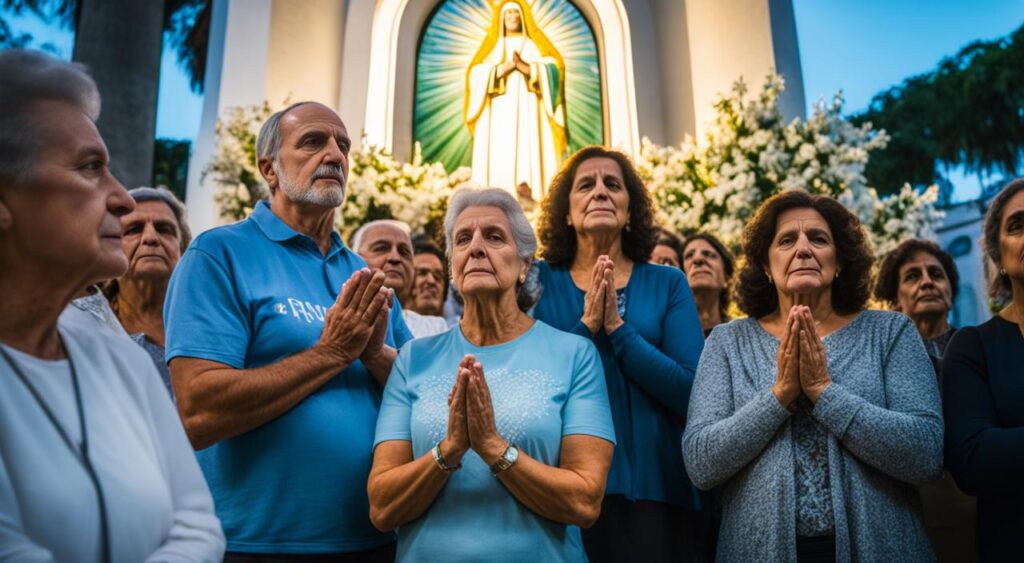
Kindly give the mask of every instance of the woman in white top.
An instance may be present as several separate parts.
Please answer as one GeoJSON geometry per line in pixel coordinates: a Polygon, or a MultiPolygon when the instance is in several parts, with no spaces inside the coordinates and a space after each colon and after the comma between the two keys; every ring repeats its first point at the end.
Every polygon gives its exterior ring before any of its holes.
{"type": "Polygon", "coordinates": [[[0,561],[220,561],[225,543],[210,496],[180,422],[146,352],[87,315],[60,314],[84,287],[122,274],[128,264],[121,248],[119,217],[133,209],[133,201],[109,171],[107,151],[94,123],[100,109],[97,87],[82,68],[34,51],[11,50],[0,53],[0,148],[0,334],[0,561]]]}

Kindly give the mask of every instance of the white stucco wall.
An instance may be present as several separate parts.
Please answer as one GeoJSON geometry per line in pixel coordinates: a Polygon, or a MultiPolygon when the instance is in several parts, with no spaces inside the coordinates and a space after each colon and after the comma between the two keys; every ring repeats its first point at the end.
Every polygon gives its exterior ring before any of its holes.
{"type": "MultiPolygon", "coordinates": [[[[193,229],[198,233],[218,224],[212,178],[201,179],[202,171],[215,153],[214,127],[218,117],[229,107],[269,102],[276,110],[287,99],[319,101],[336,108],[357,144],[361,137],[390,149],[401,159],[411,155],[416,45],[428,16],[440,0],[214,0],[214,6],[202,123],[189,165],[188,202],[193,229]]],[[[661,144],[678,144],[687,134],[701,136],[713,114],[712,101],[742,75],[755,89],[772,68],[786,72],[789,92],[782,102],[787,115],[802,115],[804,104],[791,0],[572,0],[594,29],[600,58],[607,144],[637,155],[641,135],[661,144]]]]}

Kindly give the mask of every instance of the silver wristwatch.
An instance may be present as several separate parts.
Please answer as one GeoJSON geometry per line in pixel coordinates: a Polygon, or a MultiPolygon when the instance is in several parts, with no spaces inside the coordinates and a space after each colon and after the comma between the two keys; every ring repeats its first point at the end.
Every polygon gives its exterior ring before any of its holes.
{"type": "Polygon", "coordinates": [[[516,445],[510,443],[504,452],[490,468],[492,475],[496,476],[514,465],[517,460],[519,455],[519,451],[516,445]]]}
{"type": "Polygon", "coordinates": [[[440,443],[439,443],[433,447],[431,451],[434,461],[441,470],[445,472],[453,472],[461,468],[462,466],[461,462],[454,466],[449,465],[441,453],[440,448],[440,443]]]}

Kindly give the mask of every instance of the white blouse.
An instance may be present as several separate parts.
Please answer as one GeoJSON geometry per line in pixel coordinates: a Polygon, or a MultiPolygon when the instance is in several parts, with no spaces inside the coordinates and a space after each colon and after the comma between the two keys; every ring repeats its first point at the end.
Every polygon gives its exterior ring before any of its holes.
{"type": "MultiPolygon", "coordinates": [[[[226,545],[210,494],[178,416],[148,355],[125,336],[117,335],[85,315],[62,315],[57,327],[74,364],[82,397],[91,459],[104,493],[110,541],[110,553],[112,561],[220,561],[226,545]]],[[[101,557],[101,530],[98,500],[87,472],[8,361],[0,356],[0,561],[99,561],[101,557]]],[[[80,447],[81,433],[68,360],[45,361],[3,346],[76,446],[80,447]]]]}

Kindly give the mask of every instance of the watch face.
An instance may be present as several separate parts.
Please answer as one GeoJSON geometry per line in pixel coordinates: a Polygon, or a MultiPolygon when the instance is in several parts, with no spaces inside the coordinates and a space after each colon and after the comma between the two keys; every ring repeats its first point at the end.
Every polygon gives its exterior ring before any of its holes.
{"type": "Polygon", "coordinates": [[[506,451],[502,457],[510,464],[514,463],[518,458],[519,452],[516,446],[513,445],[508,447],[506,451]]]}

